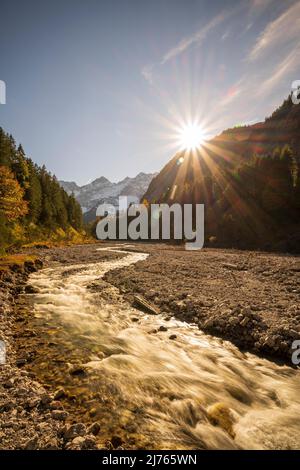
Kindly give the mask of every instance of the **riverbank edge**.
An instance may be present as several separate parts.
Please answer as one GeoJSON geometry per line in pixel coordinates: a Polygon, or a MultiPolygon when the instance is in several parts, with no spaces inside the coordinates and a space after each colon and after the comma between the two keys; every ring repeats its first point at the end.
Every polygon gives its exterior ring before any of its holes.
{"type": "Polygon", "coordinates": [[[16,340],[14,336],[14,326],[16,322],[22,321],[22,310],[16,307],[20,294],[24,293],[29,274],[36,271],[42,267],[43,263],[40,258],[29,260],[25,255],[24,262],[14,263],[7,262],[5,268],[0,271],[0,297],[1,301],[0,312],[0,339],[5,347],[5,363],[0,365],[1,378],[0,393],[0,435],[1,449],[19,449],[34,450],[41,447],[48,449],[56,449],[60,448],[58,439],[59,425],[58,421],[54,419],[49,412],[49,408],[52,398],[42,386],[24,369],[25,359],[18,357],[16,350],[16,340]]]}
{"type": "MultiPolygon", "coordinates": [[[[5,258],[5,266],[0,271],[0,339],[2,348],[1,352],[5,352],[5,362],[0,364],[0,450],[98,450],[103,448],[97,442],[96,436],[100,430],[97,421],[88,428],[82,423],[75,421],[63,407],[59,396],[60,390],[49,392],[31,373],[26,370],[26,357],[20,355],[18,351],[18,338],[16,325],[26,324],[26,316],[32,316],[27,300],[22,300],[23,294],[31,293],[31,286],[27,284],[28,278],[31,273],[36,272],[49,264],[48,247],[45,252],[43,248],[31,249],[26,253],[22,252],[5,258]]],[[[24,327],[23,337],[29,337],[36,332],[24,327]]],[[[29,361],[30,351],[26,351],[29,361]]]]}

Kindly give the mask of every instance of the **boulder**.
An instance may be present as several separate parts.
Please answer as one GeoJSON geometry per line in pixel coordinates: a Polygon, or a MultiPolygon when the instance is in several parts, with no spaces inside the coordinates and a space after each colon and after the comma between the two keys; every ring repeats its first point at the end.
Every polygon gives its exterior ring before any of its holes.
{"type": "Polygon", "coordinates": [[[84,436],[86,433],[86,426],[82,423],[76,423],[66,428],[65,432],[64,432],[63,436],[65,440],[72,440],[79,436],[84,436]]]}
{"type": "Polygon", "coordinates": [[[52,418],[60,421],[64,421],[68,416],[68,412],[67,412],[63,410],[52,410],[51,414],[52,418]]]}
{"type": "Polygon", "coordinates": [[[235,437],[235,433],[233,427],[235,420],[231,411],[224,403],[219,402],[209,407],[207,411],[207,416],[210,422],[215,426],[219,426],[229,434],[233,438],[235,437]]]}
{"type": "Polygon", "coordinates": [[[89,426],[87,430],[87,433],[95,436],[100,432],[100,428],[101,428],[99,423],[97,422],[95,422],[89,426]]]}

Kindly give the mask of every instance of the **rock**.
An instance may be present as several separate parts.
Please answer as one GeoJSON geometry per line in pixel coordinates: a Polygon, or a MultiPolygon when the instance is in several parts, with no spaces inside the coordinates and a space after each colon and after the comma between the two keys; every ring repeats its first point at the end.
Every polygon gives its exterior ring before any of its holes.
{"type": "Polygon", "coordinates": [[[242,315],[245,317],[251,318],[253,315],[253,313],[251,309],[249,308],[251,307],[246,307],[242,309],[242,315]]]}
{"type": "Polygon", "coordinates": [[[12,388],[14,385],[14,379],[12,378],[8,380],[3,384],[4,388],[12,388]]]}
{"type": "Polygon", "coordinates": [[[228,322],[230,326],[235,326],[239,324],[239,319],[235,317],[232,317],[228,319],[228,322]]]}
{"type": "Polygon", "coordinates": [[[158,309],[152,304],[151,304],[143,297],[139,295],[135,295],[134,298],[134,305],[138,306],[138,307],[147,312],[154,315],[158,315],[160,313],[158,309]]]}
{"type": "Polygon", "coordinates": [[[69,371],[70,375],[75,376],[82,376],[86,375],[86,372],[84,368],[80,366],[75,366],[69,371]]]}
{"type": "Polygon", "coordinates": [[[175,340],[177,337],[177,335],[173,334],[169,336],[170,341],[171,340],[175,340]]]}
{"type": "Polygon", "coordinates": [[[294,339],[300,339],[300,333],[295,330],[291,329],[288,332],[289,336],[294,339]]]}
{"type": "Polygon", "coordinates": [[[23,397],[28,395],[28,389],[24,387],[17,387],[15,391],[15,395],[19,397],[23,397]]]}
{"type": "Polygon", "coordinates": [[[84,437],[80,436],[73,439],[73,440],[66,445],[66,450],[81,450],[84,441],[84,437]]]}
{"type": "Polygon", "coordinates": [[[51,414],[52,418],[57,420],[64,421],[68,416],[68,412],[67,412],[63,410],[52,410],[51,414]]]}
{"type": "Polygon", "coordinates": [[[84,441],[82,445],[82,449],[97,449],[96,439],[94,435],[88,435],[84,437],[84,441]]]}
{"type": "Polygon", "coordinates": [[[25,293],[28,294],[34,294],[38,292],[38,290],[32,286],[30,285],[26,285],[25,288],[25,293]]]}
{"type": "Polygon", "coordinates": [[[270,335],[266,337],[264,342],[264,346],[269,346],[267,347],[274,348],[276,346],[277,338],[276,336],[272,336],[270,335]]]}
{"type": "Polygon", "coordinates": [[[121,446],[123,442],[122,438],[116,435],[114,435],[110,440],[110,441],[112,445],[115,449],[120,446],[121,446]]]}
{"type": "Polygon", "coordinates": [[[47,440],[43,448],[46,450],[59,450],[60,448],[58,440],[55,438],[49,438],[51,439],[47,440]]]}
{"type": "Polygon", "coordinates": [[[59,400],[63,398],[66,398],[67,396],[67,394],[63,388],[59,388],[54,394],[54,400],[59,400]]]}
{"type": "Polygon", "coordinates": [[[250,319],[247,317],[245,317],[241,320],[240,325],[244,327],[245,326],[249,323],[250,319]]]}
{"type": "MultiPolygon", "coordinates": [[[[204,329],[208,329],[214,327],[215,325],[215,320],[214,318],[211,318],[207,319],[204,323],[203,327],[204,329]]],[[[200,327],[201,329],[201,324],[200,327]]]]}
{"type": "Polygon", "coordinates": [[[112,441],[106,440],[105,443],[105,450],[113,450],[114,448],[111,442],[112,441]]]}
{"type": "Polygon", "coordinates": [[[21,367],[25,365],[27,361],[25,358],[20,358],[16,360],[16,365],[17,367],[21,367]]]}
{"type": "Polygon", "coordinates": [[[41,395],[41,404],[44,405],[48,405],[52,402],[52,398],[49,394],[45,393],[41,395]]]}
{"type": "Polygon", "coordinates": [[[40,403],[40,398],[38,397],[30,399],[26,403],[26,408],[32,409],[33,408],[39,405],[40,403]]]}
{"type": "Polygon", "coordinates": [[[36,428],[42,433],[47,433],[47,431],[49,427],[48,423],[46,421],[42,421],[42,422],[38,424],[36,428]]]}
{"type": "Polygon", "coordinates": [[[279,345],[279,349],[283,352],[285,352],[289,351],[290,347],[289,343],[286,341],[281,341],[279,345]]]}
{"type": "Polygon", "coordinates": [[[66,447],[67,450],[85,450],[89,449],[94,450],[92,449],[97,449],[97,446],[95,437],[90,435],[88,435],[84,437],[83,436],[79,436],[73,439],[66,447]]]}
{"type": "Polygon", "coordinates": [[[89,412],[89,416],[92,417],[96,416],[97,412],[97,409],[95,408],[91,408],[91,410],[89,412]]]}
{"type": "Polygon", "coordinates": [[[10,270],[13,272],[18,273],[22,273],[23,271],[23,266],[19,264],[13,264],[10,266],[10,270]]]}
{"type": "Polygon", "coordinates": [[[90,434],[94,435],[94,436],[98,435],[99,431],[100,433],[100,428],[101,428],[99,423],[97,422],[95,422],[89,426],[87,430],[87,433],[90,434]]]}
{"type": "Polygon", "coordinates": [[[63,404],[59,401],[51,401],[50,405],[50,409],[55,410],[64,410],[64,408],[63,404]]]}
{"type": "Polygon", "coordinates": [[[163,325],[161,325],[158,330],[159,331],[164,332],[168,331],[168,328],[163,325]]]}
{"type": "Polygon", "coordinates": [[[186,307],[186,302],[183,300],[178,300],[173,302],[172,301],[172,306],[175,310],[179,311],[185,307],[186,307]]]}
{"type": "Polygon", "coordinates": [[[235,433],[233,427],[235,420],[231,411],[225,404],[221,403],[216,403],[208,408],[207,412],[207,416],[210,422],[214,425],[220,426],[224,430],[233,438],[235,437],[235,433]]]}
{"type": "MultiPolygon", "coordinates": [[[[41,269],[43,266],[43,261],[40,259],[36,259],[35,261],[35,265],[37,269],[41,269]]],[[[47,248],[49,248],[48,245],[47,248]]]]}
{"type": "Polygon", "coordinates": [[[35,272],[37,271],[37,267],[36,267],[34,262],[29,260],[26,260],[24,263],[24,268],[26,272],[30,273],[35,272]]]}
{"type": "Polygon", "coordinates": [[[80,436],[84,436],[86,433],[86,427],[84,424],[80,423],[76,423],[68,427],[65,431],[63,436],[65,439],[66,440],[72,440],[77,437],[80,436]]]}
{"type": "Polygon", "coordinates": [[[34,450],[38,449],[39,446],[38,437],[36,434],[34,437],[28,440],[25,444],[24,449],[27,450],[34,450]]]}

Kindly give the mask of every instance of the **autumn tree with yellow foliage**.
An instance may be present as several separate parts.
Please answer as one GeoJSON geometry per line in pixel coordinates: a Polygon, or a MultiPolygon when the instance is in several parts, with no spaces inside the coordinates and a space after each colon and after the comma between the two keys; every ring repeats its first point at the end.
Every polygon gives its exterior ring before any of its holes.
{"type": "Polygon", "coordinates": [[[27,214],[28,212],[28,202],[24,200],[24,191],[18,182],[15,178],[13,173],[8,168],[4,166],[0,166],[0,212],[6,217],[8,221],[13,221],[27,214]]]}

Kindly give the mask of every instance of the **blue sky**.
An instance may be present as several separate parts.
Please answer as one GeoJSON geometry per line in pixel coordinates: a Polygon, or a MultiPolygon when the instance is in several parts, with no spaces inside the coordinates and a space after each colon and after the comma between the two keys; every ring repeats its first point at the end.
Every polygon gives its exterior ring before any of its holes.
{"type": "Polygon", "coordinates": [[[292,81],[300,78],[300,2],[293,0],[137,0],[70,0],[34,1],[1,0],[0,7],[1,26],[0,35],[0,79],[7,83],[7,105],[0,105],[0,125],[22,143],[27,154],[39,164],[44,164],[61,179],[72,180],[82,184],[103,175],[114,181],[139,173],[157,171],[169,160],[178,148],[178,131],[189,121],[199,121],[208,136],[213,136],[225,128],[241,123],[251,123],[265,118],[289,93],[292,81]]]}

